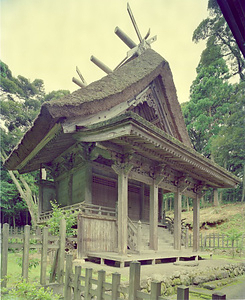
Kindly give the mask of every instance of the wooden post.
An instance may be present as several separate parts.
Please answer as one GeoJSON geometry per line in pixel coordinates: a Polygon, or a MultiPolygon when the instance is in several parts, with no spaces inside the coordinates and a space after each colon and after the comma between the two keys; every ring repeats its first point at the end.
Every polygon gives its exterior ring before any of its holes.
{"type": "Polygon", "coordinates": [[[87,300],[91,300],[92,298],[92,296],[90,292],[91,288],[92,284],[91,286],[92,272],[92,268],[86,268],[85,279],[85,293],[84,298],[87,300]]]}
{"type": "Polygon", "coordinates": [[[64,299],[71,299],[71,288],[70,284],[72,272],[72,263],[73,255],[71,254],[67,254],[66,257],[66,267],[65,276],[64,293],[64,299]]]}
{"type": "Polygon", "coordinates": [[[128,164],[130,163],[122,164],[118,162],[113,165],[112,164],[112,169],[115,171],[118,176],[118,248],[119,254],[123,255],[127,253],[128,231],[128,175],[131,170],[133,166],[134,165],[128,164]]]}
{"type": "Polygon", "coordinates": [[[98,277],[97,292],[97,298],[98,300],[102,300],[104,299],[103,294],[104,296],[104,289],[105,275],[106,275],[104,270],[99,270],[98,273],[98,277]]]}
{"type": "Polygon", "coordinates": [[[118,290],[120,284],[121,274],[117,273],[113,273],[112,276],[112,287],[111,300],[112,300],[116,299],[120,297],[120,292],[118,290]]]}
{"type": "Polygon", "coordinates": [[[54,257],[53,262],[50,273],[50,278],[49,282],[51,283],[55,282],[56,274],[57,274],[58,262],[59,253],[59,249],[60,248],[56,249],[54,257]]]}
{"type": "Polygon", "coordinates": [[[177,300],[189,300],[189,288],[185,286],[178,286],[177,289],[177,300]]]}
{"type": "Polygon", "coordinates": [[[198,194],[196,194],[196,197],[193,202],[193,251],[196,252],[199,250],[199,240],[200,230],[199,226],[200,220],[200,200],[198,194]]]}
{"type": "Polygon", "coordinates": [[[142,231],[142,225],[140,219],[137,224],[137,250],[140,254],[141,249],[141,245],[142,231]]]}
{"type": "Polygon", "coordinates": [[[218,189],[217,188],[213,190],[213,195],[214,199],[213,202],[214,206],[218,206],[219,205],[218,196],[218,189]]]}
{"type": "Polygon", "coordinates": [[[66,221],[65,219],[61,219],[60,223],[59,238],[59,251],[58,256],[59,254],[58,261],[57,280],[60,284],[62,284],[64,280],[64,269],[65,251],[66,232],[66,221]]]}
{"type": "Polygon", "coordinates": [[[40,284],[42,285],[46,285],[46,278],[47,260],[48,242],[48,227],[44,227],[43,229],[42,240],[42,248],[41,259],[40,284]]]}
{"type": "Polygon", "coordinates": [[[30,238],[30,227],[29,225],[25,225],[24,228],[23,246],[23,251],[22,268],[22,277],[27,281],[28,281],[28,277],[29,261],[29,256],[30,238]]]}
{"type": "Polygon", "coordinates": [[[212,294],[212,300],[226,300],[226,295],[221,292],[216,292],[212,294]]]}
{"type": "Polygon", "coordinates": [[[158,250],[158,185],[155,184],[155,181],[150,187],[150,218],[149,243],[150,249],[154,250],[158,250]]]}
{"type": "Polygon", "coordinates": [[[185,248],[188,248],[188,227],[186,227],[185,240],[185,248]]]}
{"type": "Polygon", "coordinates": [[[151,290],[150,299],[153,300],[158,300],[158,297],[161,296],[161,282],[152,281],[151,284],[151,290]]]}
{"type": "Polygon", "coordinates": [[[7,284],[6,275],[7,277],[8,256],[8,247],[9,229],[9,224],[5,223],[3,225],[2,234],[3,238],[2,236],[1,253],[1,277],[2,281],[1,286],[2,288],[6,288],[7,284]]]}
{"type": "Polygon", "coordinates": [[[179,188],[177,188],[177,192],[175,192],[174,197],[174,249],[177,250],[181,250],[181,194],[179,188]]]}
{"type": "Polygon", "coordinates": [[[80,278],[81,272],[81,266],[75,266],[75,270],[74,283],[74,300],[80,300],[81,298],[80,290],[81,282],[80,278]]]}
{"type": "Polygon", "coordinates": [[[129,284],[129,300],[138,300],[137,295],[137,290],[140,290],[140,266],[141,266],[139,262],[135,261],[134,261],[130,263],[130,267],[129,284]]]}

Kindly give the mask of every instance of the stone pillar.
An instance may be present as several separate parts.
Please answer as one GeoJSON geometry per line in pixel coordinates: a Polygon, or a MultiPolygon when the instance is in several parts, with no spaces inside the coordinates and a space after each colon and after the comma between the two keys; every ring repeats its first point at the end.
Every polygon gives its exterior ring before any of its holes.
{"type": "Polygon", "coordinates": [[[197,193],[195,199],[193,199],[193,251],[196,252],[199,250],[199,236],[200,232],[199,232],[200,214],[200,198],[198,194],[197,193]]]}
{"type": "Polygon", "coordinates": [[[117,163],[112,166],[113,170],[117,173],[118,177],[118,250],[119,254],[123,255],[127,253],[128,228],[128,175],[131,170],[133,166],[128,164],[123,164],[117,163]]]}
{"type": "Polygon", "coordinates": [[[150,187],[150,228],[149,233],[150,249],[154,250],[158,250],[158,185],[154,182],[150,187]]]}
{"type": "Polygon", "coordinates": [[[177,190],[174,195],[174,249],[176,250],[180,250],[181,248],[181,194],[179,188],[177,188],[177,190]]]}

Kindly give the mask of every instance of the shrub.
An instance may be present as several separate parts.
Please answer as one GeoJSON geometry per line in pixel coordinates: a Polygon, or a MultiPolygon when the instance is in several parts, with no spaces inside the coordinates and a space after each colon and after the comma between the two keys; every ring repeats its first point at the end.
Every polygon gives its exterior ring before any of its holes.
{"type": "Polygon", "coordinates": [[[16,296],[20,297],[20,299],[33,300],[56,300],[61,299],[61,296],[53,293],[48,287],[45,291],[44,287],[40,287],[35,283],[30,283],[24,280],[20,281],[15,284],[15,288],[9,291],[9,295],[16,296]]]}
{"type": "Polygon", "coordinates": [[[73,228],[72,228],[77,222],[77,213],[72,213],[64,211],[60,208],[58,204],[54,201],[55,202],[51,202],[52,208],[52,216],[47,222],[47,224],[49,228],[49,232],[53,235],[58,235],[59,233],[60,222],[63,217],[66,221],[66,236],[73,236],[76,234],[76,230],[73,228]]]}

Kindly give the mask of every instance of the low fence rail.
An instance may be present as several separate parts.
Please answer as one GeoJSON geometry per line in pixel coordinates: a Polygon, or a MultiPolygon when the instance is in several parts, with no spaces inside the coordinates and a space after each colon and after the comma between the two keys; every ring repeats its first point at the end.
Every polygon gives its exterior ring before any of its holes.
{"type": "Polygon", "coordinates": [[[48,227],[45,227],[38,233],[33,234],[29,225],[24,226],[24,231],[16,233],[16,231],[13,233],[10,231],[9,224],[3,224],[1,235],[2,242],[1,246],[1,271],[2,287],[6,287],[7,285],[6,277],[8,273],[8,249],[23,249],[22,262],[22,278],[28,280],[29,260],[30,249],[39,249],[41,252],[41,260],[40,264],[41,268],[40,275],[40,285],[46,285],[47,281],[47,270],[48,250],[55,250],[56,252],[53,268],[52,267],[50,278],[50,282],[53,282],[56,277],[59,283],[63,282],[64,265],[65,255],[66,233],[66,221],[62,218],[60,225],[59,236],[55,236],[49,235],[48,231],[48,227]]]}
{"type": "MultiPolygon", "coordinates": [[[[200,234],[199,244],[202,249],[205,248],[229,248],[233,249],[235,248],[239,249],[243,249],[244,245],[245,234],[244,234],[239,237],[235,238],[233,236],[233,239],[230,235],[224,234],[214,233],[208,234],[204,234],[200,234]]],[[[188,246],[191,247],[193,246],[193,235],[189,234],[188,242],[188,246]]]]}
{"type": "MultiPolygon", "coordinates": [[[[130,263],[129,278],[129,285],[126,286],[121,283],[121,274],[117,273],[112,273],[112,282],[106,282],[106,272],[103,270],[98,271],[97,278],[93,278],[93,268],[85,268],[85,276],[81,275],[82,266],[75,266],[75,271],[73,274],[72,255],[67,254],[66,259],[65,281],[64,286],[64,299],[82,300],[81,299],[89,300],[93,299],[118,300],[128,299],[133,300],[168,300],[162,295],[161,286],[161,281],[151,281],[151,287],[149,293],[142,291],[140,286],[141,278],[141,266],[139,262],[135,261],[130,263]]],[[[189,299],[189,287],[185,286],[177,286],[177,300],[185,300],[189,299]]],[[[212,300],[219,300],[226,299],[226,294],[214,292],[212,295],[212,300]]]]}

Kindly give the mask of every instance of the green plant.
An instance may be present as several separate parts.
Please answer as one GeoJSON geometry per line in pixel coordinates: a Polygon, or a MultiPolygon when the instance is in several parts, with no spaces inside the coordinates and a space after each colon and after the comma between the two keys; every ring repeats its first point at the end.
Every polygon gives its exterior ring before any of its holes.
{"type": "Polygon", "coordinates": [[[240,237],[242,236],[242,232],[234,228],[231,228],[230,230],[226,232],[227,235],[227,239],[231,242],[232,246],[232,252],[233,258],[235,253],[234,250],[234,245],[235,241],[239,241],[240,237]]]}
{"type": "Polygon", "coordinates": [[[58,235],[59,233],[60,220],[64,218],[66,221],[66,236],[72,236],[76,234],[76,230],[73,228],[72,228],[77,222],[77,213],[73,213],[67,212],[62,210],[56,202],[57,201],[51,202],[52,210],[52,216],[47,222],[47,224],[49,228],[49,232],[53,235],[58,235]]]}
{"type": "MultiPolygon", "coordinates": [[[[31,270],[32,268],[36,268],[40,263],[40,260],[36,258],[33,258],[29,259],[29,264],[28,269],[31,270]]],[[[21,267],[22,267],[22,257],[17,257],[16,260],[17,264],[21,267]]]]}
{"type": "Polygon", "coordinates": [[[32,300],[56,300],[61,298],[59,295],[55,294],[48,288],[45,291],[44,287],[40,287],[35,283],[30,283],[24,280],[23,281],[19,281],[15,283],[15,288],[9,291],[9,295],[11,295],[21,297],[21,299],[32,300]]]}

